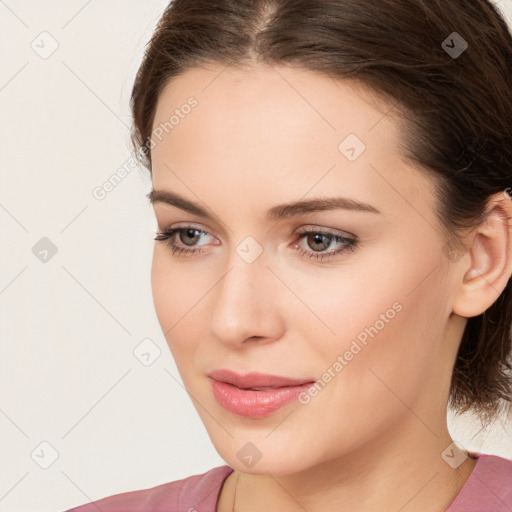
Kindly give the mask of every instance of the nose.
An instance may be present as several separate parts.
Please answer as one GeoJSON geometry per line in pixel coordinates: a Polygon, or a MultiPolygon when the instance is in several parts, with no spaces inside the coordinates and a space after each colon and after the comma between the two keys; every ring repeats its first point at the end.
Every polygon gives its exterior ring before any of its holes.
{"type": "Polygon", "coordinates": [[[210,322],[211,334],[222,343],[233,348],[247,346],[247,342],[268,343],[282,337],[284,326],[284,321],[278,298],[283,291],[279,289],[279,285],[283,286],[273,273],[267,266],[266,258],[261,257],[251,263],[245,262],[235,254],[231,260],[228,271],[214,289],[211,298],[212,304],[210,322]]]}

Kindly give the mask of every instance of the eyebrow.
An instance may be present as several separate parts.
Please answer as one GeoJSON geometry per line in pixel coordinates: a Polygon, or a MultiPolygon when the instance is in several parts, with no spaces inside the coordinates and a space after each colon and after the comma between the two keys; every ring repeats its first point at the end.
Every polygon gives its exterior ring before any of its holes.
{"type": "MultiPolygon", "coordinates": [[[[372,205],[349,198],[338,196],[339,197],[316,198],[298,201],[273,207],[268,210],[266,217],[268,221],[279,220],[311,212],[324,211],[339,209],[368,212],[380,214],[381,212],[372,205]]],[[[173,192],[166,190],[159,190],[153,189],[147,196],[151,204],[162,203],[168,204],[206,219],[215,220],[214,216],[197,204],[186,199],[173,192]]]]}

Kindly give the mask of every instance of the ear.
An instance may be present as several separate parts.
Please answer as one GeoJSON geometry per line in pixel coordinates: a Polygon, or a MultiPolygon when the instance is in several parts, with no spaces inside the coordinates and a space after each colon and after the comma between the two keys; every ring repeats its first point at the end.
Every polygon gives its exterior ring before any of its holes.
{"type": "Polygon", "coordinates": [[[512,198],[509,194],[512,189],[508,189],[491,197],[488,203],[486,220],[472,231],[469,240],[466,244],[470,258],[464,258],[460,261],[462,277],[458,284],[458,288],[454,296],[453,311],[457,315],[468,318],[480,315],[496,301],[505,288],[512,274],[512,198]]]}

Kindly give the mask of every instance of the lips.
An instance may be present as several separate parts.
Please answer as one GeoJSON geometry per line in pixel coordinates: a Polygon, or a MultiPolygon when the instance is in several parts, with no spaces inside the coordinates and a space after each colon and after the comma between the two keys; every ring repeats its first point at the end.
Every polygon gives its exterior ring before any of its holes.
{"type": "Polygon", "coordinates": [[[243,375],[238,374],[229,370],[223,369],[213,371],[208,374],[213,395],[216,400],[224,409],[237,416],[255,419],[259,419],[269,415],[297,400],[300,395],[308,390],[314,381],[310,379],[298,379],[254,372],[243,375]]]}
{"type": "Polygon", "coordinates": [[[227,383],[242,389],[265,390],[286,387],[300,386],[305,384],[314,382],[315,379],[300,379],[268,374],[253,372],[242,375],[236,373],[230,370],[224,369],[218,369],[209,373],[208,376],[217,381],[227,383]]]}

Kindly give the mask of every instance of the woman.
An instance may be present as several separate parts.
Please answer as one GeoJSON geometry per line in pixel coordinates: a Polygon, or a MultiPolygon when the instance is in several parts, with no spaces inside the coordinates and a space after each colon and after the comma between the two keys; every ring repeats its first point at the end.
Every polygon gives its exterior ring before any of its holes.
{"type": "Polygon", "coordinates": [[[132,92],[133,145],[152,178],[151,200],[158,223],[152,268],[152,288],[156,313],[183,381],[217,451],[228,464],[176,482],[116,495],[73,509],[77,512],[100,510],[104,512],[350,511],[452,512],[512,511],[512,460],[465,451],[452,441],[445,420],[448,405],[458,412],[473,411],[488,425],[509,408],[511,399],[512,251],[512,36],[498,10],[485,0],[296,0],[175,0],[166,10],[147,49],[132,92]]]}

